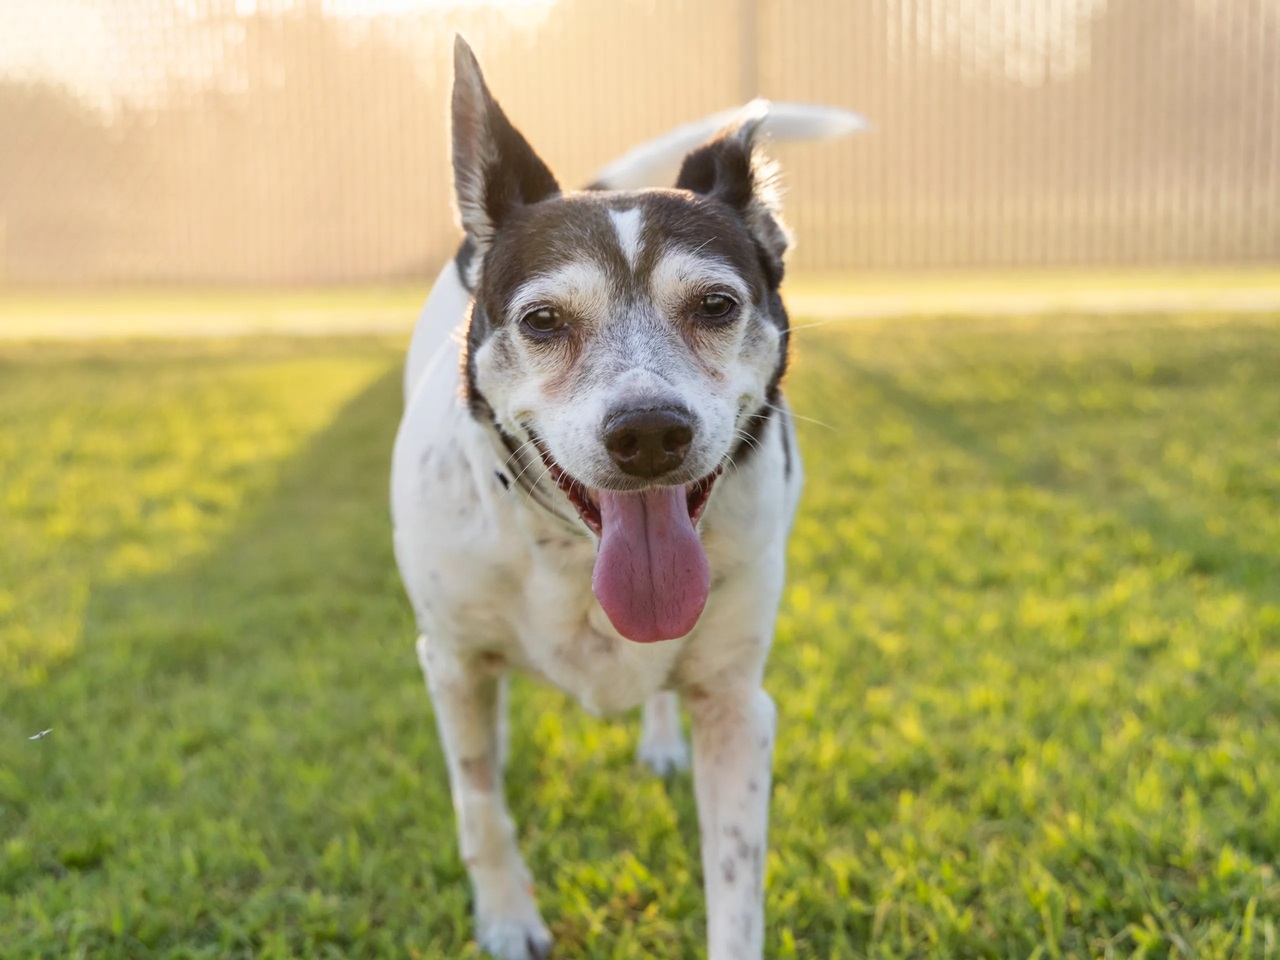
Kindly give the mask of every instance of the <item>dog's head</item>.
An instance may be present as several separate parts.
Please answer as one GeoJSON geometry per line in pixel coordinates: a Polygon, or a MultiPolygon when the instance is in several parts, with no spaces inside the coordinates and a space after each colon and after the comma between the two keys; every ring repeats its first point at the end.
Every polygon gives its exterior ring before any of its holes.
{"type": "Polygon", "coordinates": [[[512,445],[530,445],[600,545],[593,584],[603,607],[622,635],[641,641],[675,638],[691,631],[705,603],[710,576],[696,527],[713,485],[775,396],[786,361],[787,320],[778,292],[789,238],[780,221],[772,172],[755,145],[763,111],[752,112],[686,157],[674,189],[566,192],[492,98],[471,50],[460,39],[456,45],[452,119],[457,203],[471,255],[466,271],[475,296],[467,336],[466,379],[473,409],[490,418],[512,445]]]}

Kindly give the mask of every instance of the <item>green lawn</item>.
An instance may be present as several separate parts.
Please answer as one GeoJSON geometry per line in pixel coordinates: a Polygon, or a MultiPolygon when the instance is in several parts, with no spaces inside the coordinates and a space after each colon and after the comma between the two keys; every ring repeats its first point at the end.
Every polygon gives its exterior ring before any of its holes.
{"type": "MultiPolygon", "coordinates": [[[[1272,265],[1226,267],[1045,269],[883,272],[867,271],[789,273],[785,293],[798,312],[815,311],[826,322],[857,316],[970,316],[1065,312],[1130,314],[1168,309],[1280,312],[1280,270],[1272,265]]],[[[0,341],[39,339],[115,339],[190,336],[409,334],[430,286],[420,281],[413,283],[284,288],[168,286],[7,287],[0,283],[0,341]]]]}
{"type": "MultiPolygon", "coordinates": [[[[803,331],[790,387],[802,424],[809,477],[768,684],[781,710],[768,881],[768,955],[779,958],[1280,958],[1280,318],[1172,318],[871,322],[803,331]]],[[[412,649],[412,623],[392,566],[385,472],[399,407],[400,340],[304,340],[0,345],[0,957],[476,957],[443,763],[412,649]]],[[[553,691],[517,683],[509,794],[559,958],[699,957],[703,915],[692,786],[638,775],[632,761],[637,720],[593,721],[553,691]]]]}

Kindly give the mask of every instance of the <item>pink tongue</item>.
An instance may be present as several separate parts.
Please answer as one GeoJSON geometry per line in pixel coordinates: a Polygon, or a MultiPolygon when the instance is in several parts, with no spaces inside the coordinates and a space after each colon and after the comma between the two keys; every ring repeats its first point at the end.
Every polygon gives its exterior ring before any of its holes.
{"type": "Polygon", "coordinates": [[[624,637],[640,643],[679,638],[692,631],[705,605],[711,583],[708,561],[688,512],[686,492],[682,486],[654,488],[636,495],[597,491],[603,531],[593,574],[593,591],[613,625],[624,637]]]}

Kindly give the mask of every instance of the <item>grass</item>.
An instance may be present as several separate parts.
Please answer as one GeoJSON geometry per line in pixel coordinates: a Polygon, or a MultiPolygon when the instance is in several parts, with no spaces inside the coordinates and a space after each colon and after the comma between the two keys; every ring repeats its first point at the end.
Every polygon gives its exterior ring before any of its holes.
{"type": "MultiPolygon", "coordinates": [[[[1164,309],[1211,310],[1270,312],[1280,309],[1280,270],[1273,265],[1247,264],[1233,267],[1043,269],[885,272],[802,272],[787,279],[787,294],[793,306],[821,313],[825,320],[855,314],[862,316],[979,316],[991,313],[1103,312],[1128,313],[1164,309]]],[[[175,334],[237,337],[258,334],[290,335],[408,334],[429,288],[420,283],[284,288],[169,286],[6,287],[0,284],[0,340],[161,337],[175,334]]]]}
{"type": "Polygon", "coordinates": [[[1234,267],[1209,267],[1188,264],[1185,268],[1160,267],[1083,268],[919,270],[850,272],[846,271],[801,273],[791,287],[793,292],[818,295],[943,295],[968,293],[998,295],[1043,292],[1056,293],[1081,290],[1108,291],[1121,294],[1144,290],[1191,292],[1210,290],[1280,291],[1280,271],[1272,264],[1244,264],[1234,267]]]}
{"type": "MultiPolygon", "coordinates": [[[[1259,958],[1280,956],[1280,388],[1280,317],[871,322],[804,331],[790,385],[801,423],[809,475],[768,684],[781,709],[768,887],[770,958],[1259,958]]],[[[385,470],[399,406],[400,339],[0,345],[0,957],[476,957],[445,776],[389,546],[385,470]]],[[[564,958],[699,957],[703,918],[692,785],[637,775],[632,760],[637,720],[593,721],[555,692],[518,682],[509,793],[544,911],[564,958]]]]}

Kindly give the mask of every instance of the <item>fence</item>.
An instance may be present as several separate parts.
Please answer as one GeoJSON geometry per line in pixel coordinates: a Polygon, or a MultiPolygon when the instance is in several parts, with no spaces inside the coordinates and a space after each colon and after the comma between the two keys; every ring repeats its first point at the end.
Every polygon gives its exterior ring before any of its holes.
{"type": "Polygon", "coordinates": [[[873,132],[836,144],[781,147],[798,267],[828,269],[1266,261],[1280,258],[1280,0],[505,0],[40,0],[0,0],[0,281],[23,283],[114,281],[321,283],[420,277],[448,255],[455,241],[445,134],[451,34],[460,29],[473,41],[499,99],[562,179],[573,184],[638,140],[755,95],[851,105],[873,120],[873,132]]]}

